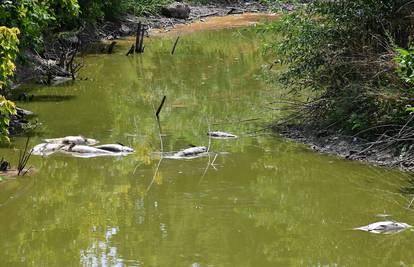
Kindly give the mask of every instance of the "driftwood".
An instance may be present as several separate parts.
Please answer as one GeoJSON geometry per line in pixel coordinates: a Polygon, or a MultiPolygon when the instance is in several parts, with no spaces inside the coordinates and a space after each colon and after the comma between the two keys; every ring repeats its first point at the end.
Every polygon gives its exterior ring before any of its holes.
{"type": "Polygon", "coordinates": [[[35,54],[29,54],[29,58],[30,56],[36,64],[36,72],[41,76],[45,77],[44,82],[47,84],[52,84],[52,81],[56,78],[67,78],[75,80],[76,74],[84,65],[75,61],[76,55],[78,54],[80,47],[80,40],[75,43],[71,42],[66,42],[59,40],[52,45],[41,55],[34,50],[35,54]]]}
{"type": "Polygon", "coordinates": [[[206,14],[202,14],[196,17],[195,19],[199,19],[207,17],[214,16],[220,13],[217,11],[215,12],[208,13],[206,14]]]}
{"type": "Polygon", "coordinates": [[[227,15],[236,14],[241,14],[245,12],[242,10],[240,10],[236,8],[232,7],[227,13],[227,15]]]}

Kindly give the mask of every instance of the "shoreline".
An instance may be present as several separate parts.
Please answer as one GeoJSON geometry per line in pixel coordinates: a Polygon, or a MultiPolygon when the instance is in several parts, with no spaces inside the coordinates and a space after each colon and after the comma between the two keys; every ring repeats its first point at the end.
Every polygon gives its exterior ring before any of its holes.
{"type": "Polygon", "coordinates": [[[383,167],[391,169],[398,169],[405,172],[414,172],[414,160],[406,155],[396,155],[396,150],[392,147],[385,149],[380,149],[371,145],[372,142],[367,142],[366,140],[353,136],[346,136],[338,133],[314,129],[310,129],[309,127],[297,125],[288,125],[283,127],[276,126],[272,127],[272,131],[289,140],[306,145],[314,151],[321,154],[325,154],[342,158],[347,160],[360,161],[371,165],[383,167]]]}

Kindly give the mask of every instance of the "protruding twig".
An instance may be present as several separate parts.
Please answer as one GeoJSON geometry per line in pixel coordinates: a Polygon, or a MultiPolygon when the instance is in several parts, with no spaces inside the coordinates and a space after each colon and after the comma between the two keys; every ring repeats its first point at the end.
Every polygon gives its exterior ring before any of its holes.
{"type": "Polygon", "coordinates": [[[175,42],[171,52],[171,54],[172,56],[175,52],[176,47],[180,38],[180,36],[178,36],[175,42]]]}
{"type": "MultiPolygon", "coordinates": [[[[19,176],[26,166],[29,159],[32,153],[31,149],[28,153],[27,151],[29,143],[30,137],[28,137],[26,141],[25,147],[23,153],[20,149],[19,156],[19,160],[17,169],[18,171],[18,176],[19,176]]],[[[26,170],[26,172],[22,174],[24,175],[28,172],[26,170]]]]}
{"type": "Polygon", "coordinates": [[[159,107],[158,108],[156,112],[156,116],[159,121],[159,113],[160,113],[163,106],[165,102],[166,98],[166,96],[164,96],[159,107]]]}
{"type": "Polygon", "coordinates": [[[131,47],[129,50],[126,55],[127,56],[131,55],[129,54],[134,54],[135,49],[135,45],[133,43],[131,47]]]}

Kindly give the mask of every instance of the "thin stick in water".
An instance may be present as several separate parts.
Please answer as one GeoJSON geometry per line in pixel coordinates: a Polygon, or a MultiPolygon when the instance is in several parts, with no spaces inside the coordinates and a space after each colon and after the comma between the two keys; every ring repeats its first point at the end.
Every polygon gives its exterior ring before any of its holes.
{"type": "Polygon", "coordinates": [[[158,120],[159,118],[159,113],[160,113],[163,106],[165,102],[166,98],[166,96],[163,96],[163,98],[160,105],[157,110],[156,112],[156,116],[158,120]]]}
{"type": "Polygon", "coordinates": [[[135,45],[133,43],[130,49],[127,53],[126,56],[129,56],[130,54],[134,54],[135,49],[135,45]]]}
{"type": "MultiPolygon", "coordinates": [[[[22,154],[22,151],[20,150],[19,154],[18,171],[18,175],[20,175],[22,171],[23,171],[26,166],[29,159],[32,153],[32,151],[31,149],[28,153],[27,151],[29,143],[30,137],[28,137],[26,141],[25,147],[22,154]]],[[[24,175],[28,172],[26,172],[22,175],[24,175]]]]}
{"type": "Polygon", "coordinates": [[[180,38],[180,36],[178,36],[174,44],[173,48],[171,52],[171,55],[173,55],[175,51],[177,45],[180,38]]]}

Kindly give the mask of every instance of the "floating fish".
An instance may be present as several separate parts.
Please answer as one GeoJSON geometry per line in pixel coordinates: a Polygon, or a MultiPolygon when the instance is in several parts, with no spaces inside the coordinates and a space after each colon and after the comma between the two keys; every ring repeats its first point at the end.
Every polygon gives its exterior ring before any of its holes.
{"type": "Polygon", "coordinates": [[[207,135],[214,138],[218,138],[227,139],[233,138],[237,138],[239,137],[233,134],[219,131],[210,131],[212,132],[208,132],[207,135]]]}
{"type": "Polygon", "coordinates": [[[105,145],[95,146],[95,148],[96,148],[112,152],[117,153],[130,153],[134,152],[134,149],[127,146],[125,146],[121,144],[103,144],[105,145]]]}
{"type": "Polygon", "coordinates": [[[45,139],[43,140],[47,143],[62,144],[71,145],[69,144],[82,145],[94,145],[98,143],[98,141],[94,139],[88,138],[86,138],[82,136],[68,136],[61,138],[45,139]]]}
{"type": "Polygon", "coordinates": [[[76,145],[72,144],[70,145],[65,146],[59,150],[62,151],[60,152],[76,157],[85,158],[89,158],[107,156],[124,156],[129,153],[121,153],[113,152],[101,149],[94,147],[82,145],[76,145]]]}
{"type": "Polygon", "coordinates": [[[204,146],[201,146],[197,147],[193,147],[186,149],[180,151],[170,156],[166,156],[165,158],[176,159],[191,159],[195,158],[200,157],[206,154],[208,148],[204,146]]]}
{"type": "Polygon", "coordinates": [[[207,152],[207,147],[203,146],[198,146],[200,147],[193,147],[186,149],[185,149],[174,154],[174,156],[183,157],[197,156],[198,155],[207,152]]]}
{"type": "Polygon", "coordinates": [[[405,223],[398,222],[392,221],[380,221],[382,222],[378,222],[370,224],[369,225],[356,228],[354,228],[354,230],[358,230],[379,234],[384,234],[397,233],[412,227],[412,226],[405,223]]]}
{"type": "Polygon", "coordinates": [[[32,148],[31,152],[33,155],[37,155],[46,156],[50,155],[58,151],[66,145],[61,144],[49,143],[41,143],[32,148]]]}
{"type": "Polygon", "coordinates": [[[84,145],[80,145],[70,144],[72,145],[62,147],[61,150],[62,151],[70,153],[89,154],[105,155],[106,154],[113,154],[113,152],[112,152],[94,147],[84,145]]]}

